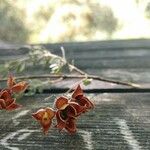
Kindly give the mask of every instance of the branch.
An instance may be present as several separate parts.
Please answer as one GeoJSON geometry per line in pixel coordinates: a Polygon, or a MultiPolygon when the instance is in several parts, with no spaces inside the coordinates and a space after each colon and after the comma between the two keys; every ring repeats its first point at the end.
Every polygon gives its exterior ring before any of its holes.
{"type": "MultiPolygon", "coordinates": [[[[140,85],[128,82],[119,81],[108,79],[103,78],[99,76],[94,75],[90,75],[86,74],[87,75],[35,75],[19,76],[14,78],[17,80],[32,79],[37,79],[52,78],[57,78],[62,80],[63,79],[77,79],[77,78],[79,79],[90,78],[94,80],[102,81],[121,85],[129,86],[133,88],[140,88],[140,85]]],[[[0,82],[7,81],[7,78],[3,78],[5,79],[0,79],[0,82]]]]}
{"type": "MultiPolygon", "coordinates": [[[[48,75],[31,75],[16,77],[16,80],[31,79],[47,78],[51,78],[56,79],[51,81],[52,83],[59,82],[59,81],[67,78],[67,79],[69,78],[73,79],[74,78],[78,78],[82,80],[88,78],[96,80],[101,81],[117,84],[122,85],[129,86],[133,88],[140,88],[140,85],[134,84],[134,83],[119,81],[103,78],[104,77],[89,74],[80,69],[74,65],[69,63],[69,61],[68,63],[65,57],[65,51],[63,47],[61,47],[62,53],[62,57],[55,54],[50,53],[49,51],[46,53],[40,55],[40,59],[44,59],[46,57],[54,58],[58,58],[63,64],[63,65],[67,64],[69,66],[70,70],[73,70],[80,74],[78,75],[63,75],[65,74],[59,75],[50,74],[48,75]]],[[[0,82],[8,80],[6,79],[0,79],[0,82]]],[[[25,59],[31,59],[29,58],[31,57],[27,58],[25,59]]],[[[23,60],[24,62],[24,59],[23,60]]]]}
{"type": "Polygon", "coordinates": [[[90,78],[96,80],[107,82],[117,84],[129,86],[133,88],[140,88],[140,85],[132,83],[120,81],[113,80],[100,77],[100,76],[91,75],[87,73],[75,66],[66,61],[65,56],[65,51],[63,47],[61,47],[61,50],[64,57],[61,57],[57,55],[53,54],[50,54],[54,57],[55,57],[59,58],[62,62],[67,63],[72,70],[74,70],[80,74],[81,75],[63,75],[60,77],[65,78],[90,78]]]}

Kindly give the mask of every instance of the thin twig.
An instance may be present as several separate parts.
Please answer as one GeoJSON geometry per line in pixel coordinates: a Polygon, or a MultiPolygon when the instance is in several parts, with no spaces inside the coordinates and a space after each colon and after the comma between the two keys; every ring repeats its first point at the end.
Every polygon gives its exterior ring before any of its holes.
{"type": "Polygon", "coordinates": [[[77,82],[74,84],[73,85],[71,88],[68,88],[70,89],[65,92],[66,95],[76,88],[77,86],[78,85],[82,83],[83,81],[83,79],[81,79],[81,80],[77,82]]]}
{"type": "MultiPolygon", "coordinates": [[[[80,79],[84,78],[82,79],[86,78],[90,78],[95,80],[107,82],[116,84],[129,86],[135,88],[140,88],[140,85],[128,82],[118,81],[109,79],[103,78],[99,76],[93,75],[85,75],[87,76],[83,75],[55,75],[51,74],[53,75],[35,75],[19,76],[14,78],[17,80],[32,79],[37,79],[52,78],[50,79],[54,78],[58,78],[62,80],[63,79],[69,79],[82,78],[80,79]]],[[[7,81],[7,78],[3,78],[5,79],[0,79],[0,82],[7,81]]]]}
{"type": "Polygon", "coordinates": [[[52,80],[49,82],[53,84],[61,81],[64,79],[61,77],[55,80],[52,80]]]}
{"type": "MultiPolygon", "coordinates": [[[[73,65],[66,61],[66,59],[64,59],[64,58],[54,54],[51,55],[54,57],[58,57],[63,63],[67,63],[71,69],[76,71],[77,72],[81,75],[83,76],[77,76],[77,75],[70,77],[72,76],[67,75],[67,77],[65,74],[63,78],[89,78],[101,81],[112,83],[123,85],[130,86],[134,88],[140,88],[140,85],[139,85],[132,83],[120,81],[113,80],[100,77],[100,76],[91,75],[85,72],[74,65],[73,65]]],[[[61,47],[61,50],[64,51],[64,49],[65,48],[61,47]]]]}
{"type": "MultiPolygon", "coordinates": [[[[72,70],[74,70],[80,74],[81,76],[76,75],[71,77],[71,74],[70,77],[69,76],[69,75],[66,76],[65,74],[63,78],[84,78],[89,78],[101,81],[112,83],[123,85],[130,86],[134,88],[140,88],[140,85],[132,83],[120,81],[113,80],[100,77],[100,76],[91,75],[85,72],[74,65],[73,65],[66,61],[66,59],[64,59],[64,58],[54,54],[51,54],[55,57],[58,57],[62,62],[67,63],[72,70]]],[[[61,50],[64,51],[64,49],[65,48],[61,47],[61,50]]]]}
{"type": "MultiPolygon", "coordinates": [[[[88,74],[75,66],[66,61],[66,59],[57,55],[50,53],[50,56],[54,58],[59,58],[65,65],[67,63],[72,70],[74,70],[82,75],[84,75],[88,74]]],[[[61,47],[62,51],[64,51],[64,49],[65,48],[61,47]]],[[[64,55],[66,54],[62,54],[64,55]]],[[[66,56],[64,56],[64,57],[65,57],[66,56]]]]}
{"type": "Polygon", "coordinates": [[[74,70],[82,75],[87,76],[88,74],[83,71],[75,66],[71,64],[68,64],[69,66],[70,67],[74,70]]]}
{"type": "MultiPolygon", "coordinates": [[[[52,58],[56,58],[60,59],[63,64],[68,64],[68,65],[71,69],[76,71],[76,72],[80,74],[81,75],[52,75],[54,74],[48,75],[32,75],[24,76],[16,77],[16,80],[29,79],[49,78],[53,79],[51,78],[56,78],[56,81],[50,81],[53,83],[58,82],[64,79],[73,78],[77,78],[82,79],[82,80],[86,78],[90,78],[95,80],[107,82],[116,84],[129,86],[133,88],[140,88],[140,86],[136,84],[128,82],[118,81],[110,79],[107,79],[99,76],[93,75],[91,75],[85,72],[74,65],[69,63],[69,62],[66,61],[65,55],[65,51],[63,47],[61,47],[62,53],[63,53],[63,57],[61,57],[57,55],[51,53],[50,52],[48,56],[52,58]]],[[[6,79],[0,79],[0,82],[8,80],[6,79]]],[[[45,56],[42,57],[42,58],[43,59],[45,56]]]]}

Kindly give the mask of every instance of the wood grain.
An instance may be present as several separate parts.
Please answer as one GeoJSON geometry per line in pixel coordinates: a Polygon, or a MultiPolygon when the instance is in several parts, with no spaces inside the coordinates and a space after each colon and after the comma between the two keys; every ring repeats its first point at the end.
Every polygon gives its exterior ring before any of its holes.
{"type": "Polygon", "coordinates": [[[40,125],[31,117],[31,113],[42,107],[47,106],[52,106],[52,104],[56,95],[49,100],[44,100],[48,95],[37,95],[33,97],[23,97],[19,102],[24,106],[22,109],[11,112],[1,111],[0,118],[1,122],[0,123],[0,148],[4,149],[8,148],[9,149],[17,148],[21,150],[24,149],[36,149],[41,148],[46,150],[51,149],[73,149],[77,150],[82,149],[95,149],[99,150],[110,149],[112,150],[117,149],[125,150],[136,149],[146,150],[150,149],[150,102],[149,100],[150,94],[110,94],[88,94],[87,96],[92,98],[92,99],[95,104],[95,108],[89,112],[82,115],[79,119],[77,124],[78,130],[76,134],[71,136],[64,132],[60,133],[54,128],[52,128],[47,136],[43,135],[40,129],[40,125]]]}
{"type": "MultiPolygon", "coordinates": [[[[69,43],[45,44],[42,45],[52,52],[61,56],[60,46],[65,47],[66,57],[69,61],[74,60],[76,66],[91,74],[99,75],[106,78],[125,81],[129,81],[143,85],[141,90],[133,90],[127,87],[104,82],[93,81],[91,85],[84,87],[86,93],[90,93],[86,95],[91,98],[95,104],[95,108],[89,112],[82,115],[77,124],[78,132],[72,136],[65,133],[60,133],[54,128],[52,128],[47,136],[43,135],[40,129],[40,125],[31,117],[31,113],[44,106],[52,106],[55,97],[59,95],[58,93],[63,93],[78,80],[65,80],[59,83],[45,87],[45,94],[37,94],[34,96],[25,96],[17,102],[25,106],[21,109],[10,112],[2,111],[0,113],[0,149],[5,150],[5,149],[16,150],[36,150],[39,148],[45,150],[55,149],[70,150],[140,150],[150,150],[150,85],[150,40],[140,39],[138,40],[128,40],[106,41],[85,42],[69,43]],[[50,95],[51,99],[44,100],[45,98],[50,95]]],[[[24,45],[24,49],[22,45],[16,45],[0,44],[0,63],[3,64],[7,61],[10,60],[24,57],[28,52],[28,45],[24,45]]],[[[22,74],[17,75],[27,75],[31,74],[33,75],[46,74],[50,70],[37,67],[30,67],[22,74]]],[[[0,84],[0,88],[4,86],[4,84],[0,84]]]]}

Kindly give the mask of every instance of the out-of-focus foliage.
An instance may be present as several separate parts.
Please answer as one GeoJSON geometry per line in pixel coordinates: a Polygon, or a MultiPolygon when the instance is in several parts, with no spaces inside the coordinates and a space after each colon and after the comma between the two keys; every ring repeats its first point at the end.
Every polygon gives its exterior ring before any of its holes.
{"type": "Polygon", "coordinates": [[[64,58],[51,53],[51,52],[47,50],[44,48],[36,46],[32,46],[34,47],[28,48],[29,52],[28,54],[23,57],[13,60],[7,61],[5,62],[5,66],[4,64],[0,64],[0,74],[5,77],[8,72],[12,72],[16,74],[21,73],[26,70],[27,71],[28,69],[37,68],[41,70],[43,69],[44,70],[48,71],[48,73],[56,74],[60,74],[64,72],[66,73],[71,71],[67,62],[64,58]]]}
{"type": "Polygon", "coordinates": [[[111,9],[111,8],[105,6],[104,8],[104,6],[102,7],[98,5],[94,4],[96,5],[91,5],[90,7],[92,11],[91,18],[93,18],[93,22],[92,24],[93,28],[97,29],[98,30],[103,31],[107,33],[110,38],[111,36],[117,29],[118,25],[118,21],[116,17],[114,15],[112,10],[111,9]]]}
{"type": "Polygon", "coordinates": [[[33,43],[52,42],[81,41],[98,40],[115,39],[138,38],[149,38],[150,36],[149,24],[150,12],[150,5],[148,0],[142,1],[144,0],[106,0],[108,1],[102,0],[47,0],[0,0],[0,41],[19,42],[28,42],[33,43]]]}
{"type": "Polygon", "coordinates": [[[26,42],[28,38],[29,33],[29,29],[25,26],[25,20],[22,18],[25,18],[25,13],[16,6],[15,5],[14,1],[2,0],[0,0],[0,39],[1,41],[18,42],[26,42]]]}
{"type": "Polygon", "coordinates": [[[146,17],[150,19],[150,2],[149,2],[146,7],[145,9],[146,17]]]}
{"type": "Polygon", "coordinates": [[[96,36],[99,36],[99,40],[104,37],[107,38],[111,38],[112,34],[115,32],[118,26],[118,21],[110,8],[105,6],[101,6],[98,2],[94,1],[94,3],[88,0],[62,0],[46,1],[43,3],[38,4],[36,0],[26,1],[28,2],[22,1],[22,6],[24,7],[19,7],[20,1],[16,1],[16,4],[12,1],[8,0],[0,0],[0,40],[15,42],[51,42],[74,41],[82,41],[91,39],[95,39],[96,36]],[[34,9],[28,9],[27,5],[23,5],[29,3],[33,3],[34,9]],[[30,35],[29,33],[30,30],[30,35]]]}
{"type": "Polygon", "coordinates": [[[118,21],[115,17],[112,11],[109,7],[103,6],[102,6],[98,3],[92,3],[86,0],[81,1],[79,0],[64,0],[62,1],[56,1],[56,3],[50,3],[46,6],[41,9],[41,7],[36,13],[35,11],[35,16],[39,16],[41,26],[39,34],[39,41],[44,42],[53,42],[70,41],[83,40],[94,39],[97,34],[98,32],[100,36],[99,38],[101,39],[101,36],[105,36],[107,38],[111,38],[111,36],[116,30],[118,26],[118,21]]]}
{"type": "MultiPolygon", "coordinates": [[[[5,64],[0,64],[0,74],[1,78],[5,78],[7,76],[8,72],[15,74],[26,74],[30,69],[30,72],[34,70],[40,70],[43,75],[46,74],[52,74],[59,75],[65,73],[63,72],[67,73],[68,70],[69,74],[72,70],[70,68],[68,63],[64,58],[57,55],[53,54],[48,50],[47,50],[44,48],[36,46],[26,48],[29,50],[28,54],[24,55],[24,57],[21,57],[14,60],[15,59],[7,61],[6,60],[5,64]]],[[[55,82],[54,80],[48,79],[50,78],[46,78],[43,80],[39,79],[34,79],[27,81],[30,83],[30,87],[29,88],[30,92],[26,95],[31,95],[36,93],[34,92],[42,92],[43,88],[49,85],[53,82],[55,82]]],[[[20,49],[25,49],[25,47],[23,47],[20,49]]],[[[58,81],[58,80],[56,81],[57,83],[58,81]]]]}

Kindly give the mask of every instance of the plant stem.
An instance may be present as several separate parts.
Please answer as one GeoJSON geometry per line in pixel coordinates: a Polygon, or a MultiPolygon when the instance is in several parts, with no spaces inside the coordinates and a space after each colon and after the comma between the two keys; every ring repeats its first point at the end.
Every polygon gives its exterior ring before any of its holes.
{"type": "MultiPolygon", "coordinates": [[[[19,76],[14,78],[17,80],[32,79],[37,79],[52,78],[57,78],[62,80],[63,79],[71,79],[75,78],[73,79],[77,78],[81,79],[84,78],[82,79],[86,78],[90,78],[94,80],[102,81],[121,85],[129,86],[133,88],[140,88],[140,85],[128,82],[118,81],[109,79],[103,78],[99,76],[87,74],[85,75],[63,75],[65,74],[60,75],[56,75],[50,74],[52,75],[35,75],[19,76]]],[[[6,77],[5,79],[0,79],[0,82],[7,81],[6,77]]]]}
{"type": "Polygon", "coordinates": [[[82,83],[83,79],[81,79],[81,80],[77,82],[74,84],[73,85],[70,89],[65,92],[65,94],[67,94],[71,92],[73,90],[80,84],[82,83]]]}
{"type": "MultiPolygon", "coordinates": [[[[46,75],[32,75],[22,76],[16,77],[16,80],[31,79],[37,79],[52,78],[57,80],[52,80],[51,82],[53,83],[58,82],[64,79],[68,79],[71,78],[69,79],[77,78],[81,80],[81,81],[86,78],[94,79],[95,80],[107,82],[116,84],[121,85],[129,86],[133,88],[140,88],[140,86],[136,84],[128,82],[118,81],[110,79],[108,79],[98,76],[89,74],[80,69],[74,65],[69,63],[69,61],[68,63],[65,57],[65,51],[63,47],[61,47],[62,53],[63,56],[61,57],[55,54],[53,54],[49,52],[46,56],[44,55],[42,55],[40,59],[44,59],[45,57],[56,58],[60,59],[63,64],[68,64],[69,68],[72,70],[76,71],[79,75],[69,75],[64,74],[56,75],[52,74],[46,75]]],[[[0,79],[0,82],[5,81],[7,81],[7,79],[0,79]]],[[[25,60],[30,58],[26,57],[28,58],[25,58],[25,60]]],[[[21,60],[24,61],[24,59],[21,60]]]]}

